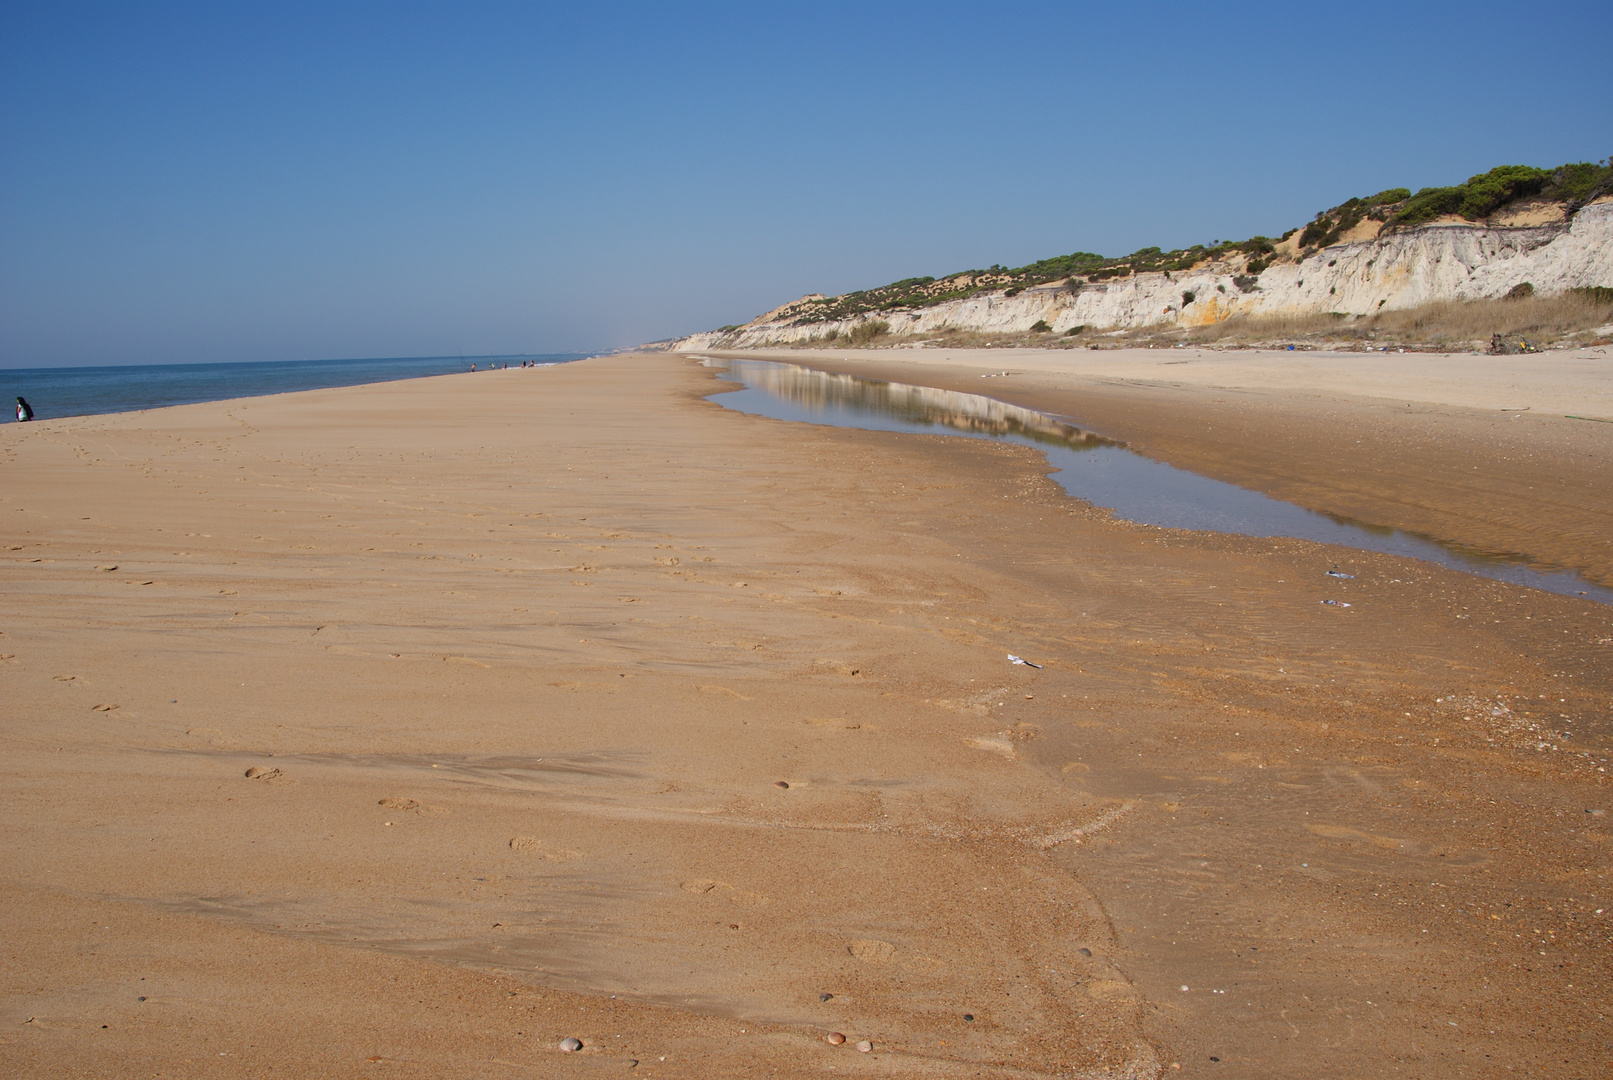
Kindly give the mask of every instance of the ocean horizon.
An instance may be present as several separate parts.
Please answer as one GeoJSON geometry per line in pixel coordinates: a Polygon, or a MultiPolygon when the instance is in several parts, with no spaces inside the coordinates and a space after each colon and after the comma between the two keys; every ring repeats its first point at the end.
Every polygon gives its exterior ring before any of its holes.
{"type": "Polygon", "coordinates": [[[478,371],[505,364],[534,363],[545,366],[586,358],[594,352],[473,356],[408,357],[61,367],[0,368],[0,393],[9,412],[20,395],[28,401],[36,420],[127,412],[180,405],[468,372],[474,363],[478,371]]]}

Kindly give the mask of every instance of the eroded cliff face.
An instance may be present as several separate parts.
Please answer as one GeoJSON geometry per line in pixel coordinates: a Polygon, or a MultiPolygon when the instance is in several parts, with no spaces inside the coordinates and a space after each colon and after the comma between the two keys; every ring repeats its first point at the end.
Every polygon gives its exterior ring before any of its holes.
{"type": "Polygon", "coordinates": [[[1369,314],[1445,300],[1500,297],[1526,281],[1539,295],[1553,296],[1577,287],[1613,287],[1613,199],[1586,205],[1569,221],[1522,227],[1443,223],[1396,231],[1383,236],[1334,245],[1296,261],[1277,263],[1240,287],[1241,263],[1208,264],[1175,274],[1152,273],[1078,286],[1061,283],[1032,287],[1011,296],[1000,290],[917,309],[865,314],[839,321],[804,323],[777,316],[794,308],[790,304],[735,330],[700,333],[672,344],[675,349],[741,348],[809,342],[835,332],[844,336],[873,319],[887,322],[892,335],[920,336],[954,330],[988,334],[1022,334],[1042,320],[1057,334],[1078,326],[1121,330],[1159,324],[1190,327],[1214,324],[1235,315],[1369,314]]]}

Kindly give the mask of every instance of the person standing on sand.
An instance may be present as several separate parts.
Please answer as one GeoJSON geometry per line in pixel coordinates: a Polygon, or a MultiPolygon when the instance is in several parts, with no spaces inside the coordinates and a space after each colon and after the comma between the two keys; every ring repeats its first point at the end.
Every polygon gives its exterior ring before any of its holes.
{"type": "Polygon", "coordinates": [[[33,412],[30,406],[22,396],[17,396],[16,401],[16,420],[19,422],[29,421],[33,419],[33,412]]]}

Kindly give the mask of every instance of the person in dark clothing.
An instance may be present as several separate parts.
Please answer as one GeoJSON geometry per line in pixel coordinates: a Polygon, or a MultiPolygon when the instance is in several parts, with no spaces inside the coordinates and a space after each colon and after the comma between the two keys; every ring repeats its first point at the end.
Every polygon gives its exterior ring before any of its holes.
{"type": "Polygon", "coordinates": [[[16,420],[20,422],[33,420],[33,410],[22,396],[17,396],[16,401],[16,420]]]}

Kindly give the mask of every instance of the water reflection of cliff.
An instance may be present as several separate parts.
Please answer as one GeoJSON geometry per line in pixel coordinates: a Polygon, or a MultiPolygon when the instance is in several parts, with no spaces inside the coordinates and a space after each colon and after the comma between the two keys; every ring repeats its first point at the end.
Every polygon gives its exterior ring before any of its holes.
{"type": "Polygon", "coordinates": [[[833,374],[776,362],[733,360],[711,362],[725,367],[746,384],[809,410],[839,409],[892,418],[927,426],[944,426],[963,433],[984,436],[1020,436],[1042,443],[1056,444],[1079,450],[1120,444],[1043,414],[982,396],[906,384],[881,382],[840,374],[833,374]]]}

